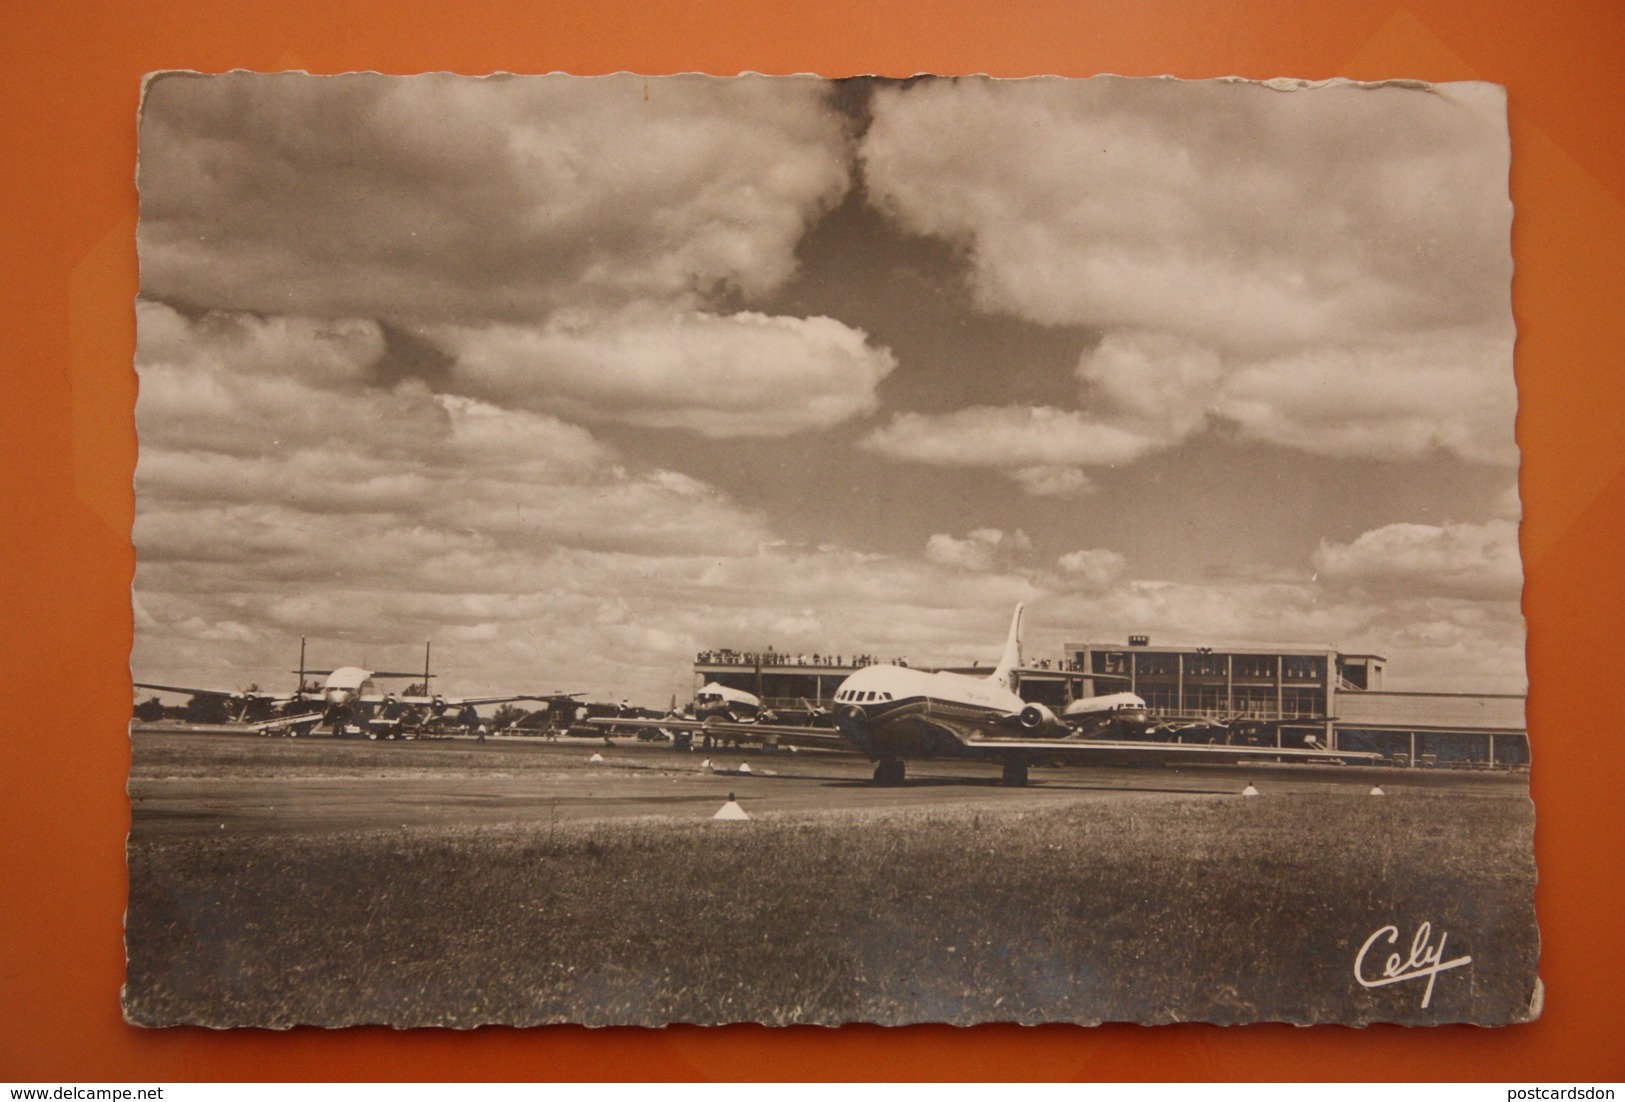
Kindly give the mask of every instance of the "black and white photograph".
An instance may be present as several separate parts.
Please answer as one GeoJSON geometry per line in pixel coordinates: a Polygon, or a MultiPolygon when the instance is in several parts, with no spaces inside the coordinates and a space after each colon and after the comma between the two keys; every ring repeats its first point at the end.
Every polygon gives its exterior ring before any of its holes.
{"type": "Polygon", "coordinates": [[[135,578],[125,1018],[136,1025],[213,1027],[1115,1022],[1517,1024],[1541,1013],[1518,495],[1507,96],[1493,83],[933,77],[165,73],[149,76],[139,112],[135,578]]]}

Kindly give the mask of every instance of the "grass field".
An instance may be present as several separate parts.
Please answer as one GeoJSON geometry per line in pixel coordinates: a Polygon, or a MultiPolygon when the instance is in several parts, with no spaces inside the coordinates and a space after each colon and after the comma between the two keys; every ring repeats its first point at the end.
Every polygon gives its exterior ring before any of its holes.
{"type": "MultiPolygon", "coordinates": [[[[497,759],[505,770],[557,768],[551,758],[521,752],[538,740],[502,738],[479,744],[467,739],[387,742],[374,743],[356,739],[259,737],[238,735],[159,738],[142,746],[132,766],[134,777],[211,777],[218,776],[305,777],[319,775],[363,777],[419,771],[440,775],[461,771],[488,773],[493,769],[492,751],[516,750],[497,759]]],[[[581,747],[584,755],[603,748],[600,740],[571,739],[560,743],[581,747]]]]}
{"type": "Polygon", "coordinates": [[[452,824],[327,835],[148,838],[131,841],[126,1012],[135,1023],[439,1025],[762,1021],[772,1023],[1044,1021],[1517,1021],[1527,1014],[1538,950],[1533,917],[1532,807],[1525,798],[1365,797],[1363,788],[1256,799],[1161,795],[1032,810],[942,809],[767,815],[746,823],[664,820],[524,824],[478,829],[452,824]],[[1406,944],[1421,921],[1449,934],[1449,955],[1472,954],[1472,966],[1441,975],[1427,1011],[1419,982],[1366,990],[1353,983],[1352,958],[1369,933],[1393,922],[1406,944]]]}

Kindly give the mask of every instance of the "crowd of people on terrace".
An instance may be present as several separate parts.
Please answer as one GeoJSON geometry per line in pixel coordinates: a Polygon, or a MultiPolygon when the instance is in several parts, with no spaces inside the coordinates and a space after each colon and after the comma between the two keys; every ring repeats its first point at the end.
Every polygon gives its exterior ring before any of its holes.
{"type": "MultiPolygon", "coordinates": [[[[695,661],[701,665],[724,665],[750,667],[772,667],[776,666],[858,668],[880,664],[885,661],[873,654],[843,655],[793,653],[770,650],[763,652],[740,652],[727,648],[699,651],[695,661]]],[[[1027,663],[1027,669],[1081,671],[1081,663],[1071,659],[1050,660],[1046,658],[1027,663]]],[[[905,658],[898,657],[890,660],[890,664],[906,668],[909,664],[905,658]]]]}
{"type": "MultiPolygon", "coordinates": [[[[700,651],[697,655],[697,664],[748,666],[818,666],[859,668],[883,663],[877,655],[867,654],[850,656],[822,654],[794,654],[769,650],[765,652],[740,652],[725,648],[714,650],[700,651]]],[[[891,665],[908,666],[906,659],[899,657],[891,660],[891,665]]]]}

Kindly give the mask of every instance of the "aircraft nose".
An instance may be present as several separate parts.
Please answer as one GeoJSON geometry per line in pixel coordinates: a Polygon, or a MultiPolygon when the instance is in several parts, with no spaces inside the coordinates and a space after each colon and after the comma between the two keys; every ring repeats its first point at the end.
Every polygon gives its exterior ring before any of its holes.
{"type": "Polygon", "coordinates": [[[868,719],[865,711],[859,704],[845,704],[836,711],[835,718],[838,729],[847,737],[855,741],[862,741],[867,735],[868,719]]]}

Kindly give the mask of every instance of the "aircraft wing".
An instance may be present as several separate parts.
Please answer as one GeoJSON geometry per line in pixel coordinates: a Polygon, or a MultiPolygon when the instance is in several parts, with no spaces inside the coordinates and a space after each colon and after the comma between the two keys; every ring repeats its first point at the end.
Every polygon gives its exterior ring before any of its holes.
{"type": "MultiPolygon", "coordinates": [[[[229,691],[136,682],[133,687],[140,689],[185,694],[197,697],[214,697],[224,699],[239,700],[246,699],[261,703],[274,704],[285,704],[301,698],[293,694],[272,694],[256,691],[229,691]]],[[[313,697],[319,694],[307,693],[303,697],[313,697]]]]}
{"type": "Polygon", "coordinates": [[[323,711],[316,711],[293,716],[289,716],[237,725],[240,729],[253,731],[276,730],[283,730],[316,726],[325,719],[323,711]]]}
{"type": "Polygon", "coordinates": [[[517,695],[476,697],[447,699],[447,703],[456,706],[476,706],[488,704],[507,703],[520,701],[545,702],[558,697],[555,693],[553,697],[537,694],[521,694],[517,695]]]}
{"type": "Polygon", "coordinates": [[[703,721],[688,719],[619,719],[612,717],[597,717],[584,721],[591,726],[605,728],[637,728],[692,732],[735,741],[853,751],[853,747],[834,730],[804,726],[730,722],[717,720],[703,721]]]}
{"type": "Polygon", "coordinates": [[[399,695],[392,697],[396,702],[412,705],[443,705],[449,707],[462,707],[523,701],[542,702],[560,701],[583,695],[582,693],[528,693],[511,695],[474,697],[455,697],[408,695],[399,695]]]}
{"type": "Polygon", "coordinates": [[[519,695],[474,697],[395,696],[391,699],[399,703],[411,705],[441,705],[454,708],[520,701],[540,701],[548,698],[534,695],[523,694],[519,695]]]}
{"type": "Polygon", "coordinates": [[[1304,748],[1243,746],[1214,743],[1189,743],[1088,739],[1015,739],[991,737],[966,738],[955,733],[961,743],[997,758],[1002,752],[1078,762],[1102,762],[1111,760],[1206,761],[1228,762],[1270,760],[1341,762],[1355,763],[1380,761],[1382,756],[1375,753],[1304,748]]]}
{"type": "Polygon", "coordinates": [[[135,682],[135,688],[205,697],[215,697],[232,699],[247,695],[240,692],[156,684],[135,682]]]}

